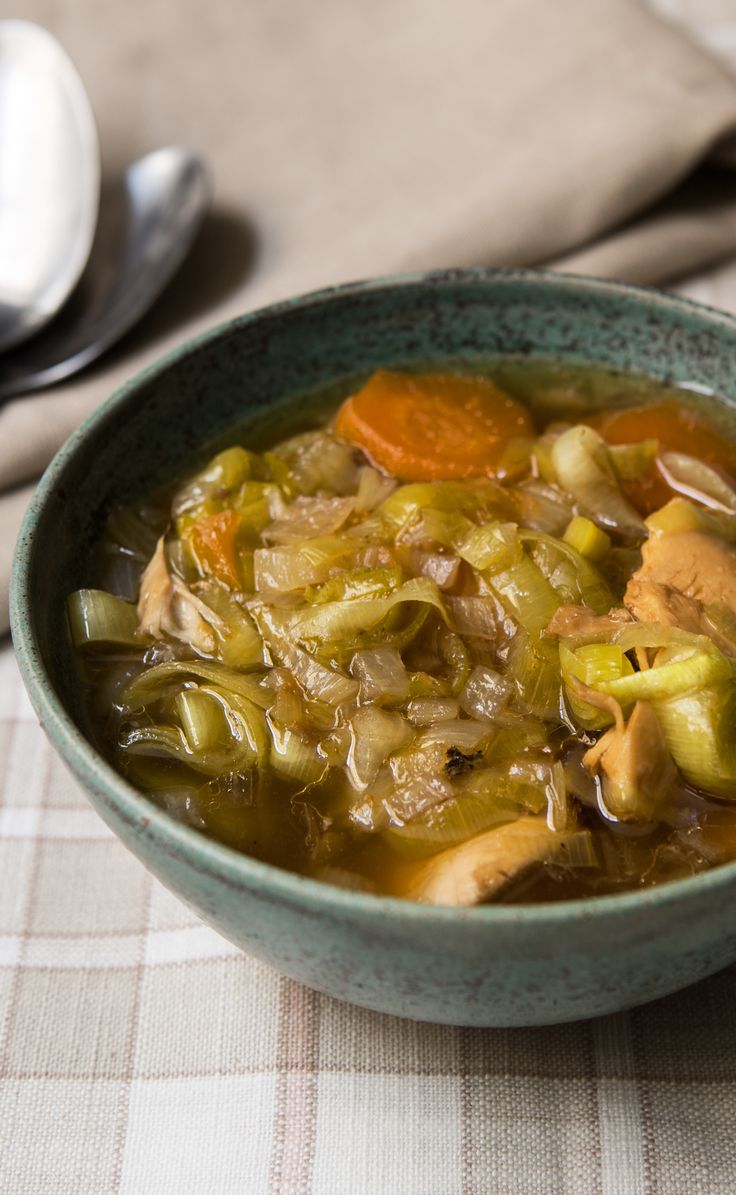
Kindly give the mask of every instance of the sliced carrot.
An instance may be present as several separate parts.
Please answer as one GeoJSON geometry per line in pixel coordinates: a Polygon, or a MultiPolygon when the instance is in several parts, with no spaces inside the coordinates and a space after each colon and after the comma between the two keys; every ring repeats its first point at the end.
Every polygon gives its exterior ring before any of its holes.
{"type": "MultiPolygon", "coordinates": [[[[660,403],[607,412],[600,412],[585,421],[597,429],[609,444],[629,444],[650,438],[658,439],[661,452],[680,452],[689,454],[719,468],[736,479],[736,446],[701,415],[675,400],[667,400],[660,403]]],[[[622,487],[630,501],[643,513],[648,514],[665,504],[672,496],[672,491],[655,467],[642,478],[625,482],[622,487]]]]}
{"type": "Polygon", "coordinates": [[[239,513],[232,509],[226,509],[218,513],[201,517],[193,525],[188,534],[190,546],[201,570],[232,587],[237,588],[240,584],[236,546],[236,536],[241,522],[239,513]]]}
{"type": "Polygon", "coordinates": [[[338,412],[334,428],[340,436],[363,449],[376,465],[404,481],[432,481],[493,474],[510,439],[533,435],[532,419],[526,409],[489,380],[462,375],[432,373],[410,374],[380,370],[370,378],[361,390],[346,400],[338,412]]]}

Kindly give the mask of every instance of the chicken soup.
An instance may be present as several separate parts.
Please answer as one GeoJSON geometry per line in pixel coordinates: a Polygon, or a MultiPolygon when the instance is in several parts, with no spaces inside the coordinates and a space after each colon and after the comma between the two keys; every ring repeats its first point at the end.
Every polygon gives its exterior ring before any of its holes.
{"type": "Polygon", "coordinates": [[[231,444],[163,494],[111,514],[100,552],[98,585],[69,595],[68,617],[99,735],[115,764],[131,783],[202,833],[269,863],[346,887],[439,904],[548,901],[617,892],[686,876],[736,857],[736,444],[687,397],[648,380],[579,367],[505,361],[486,371],[379,372],[355,386],[320,424],[264,447],[253,435],[231,444]]]}

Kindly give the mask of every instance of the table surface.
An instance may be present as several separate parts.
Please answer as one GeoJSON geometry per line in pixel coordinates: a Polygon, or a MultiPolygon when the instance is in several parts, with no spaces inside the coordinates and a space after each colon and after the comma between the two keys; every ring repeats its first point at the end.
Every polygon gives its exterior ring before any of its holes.
{"type": "MultiPolygon", "coordinates": [[[[9,647],[0,651],[0,1192],[149,1195],[260,1192],[276,1195],[468,1195],[472,1193],[604,1195],[732,1195],[736,1188],[736,968],[646,1008],[589,1023],[535,1030],[485,1031],[420,1025],[358,1010],[302,988],[242,954],[202,923],[146,873],[105,828],[47,744],[22,689],[9,647]]],[[[736,7],[733,0],[660,0],[658,7],[684,23],[736,67],[736,7]]],[[[736,264],[726,264],[677,288],[693,298],[736,311],[736,264]]],[[[24,13],[50,25],[73,22],[72,7],[39,1],[24,13]]],[[[114,25],[116,6],[104,6],[114,25]]]]}

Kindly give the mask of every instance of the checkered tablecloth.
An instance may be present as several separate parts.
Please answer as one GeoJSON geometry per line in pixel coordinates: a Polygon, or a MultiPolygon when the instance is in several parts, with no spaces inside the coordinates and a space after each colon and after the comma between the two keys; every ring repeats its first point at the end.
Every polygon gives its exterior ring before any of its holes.
{"type": "Polygon", "coordinates": [[[5,1195],[506,1195],[730,1195],[736,1190],[736,968],[648,1008],[588,1023],[533,1030],[474,1030],[421,1025],[355,1009],[308,990],[241,954],[195,916],[148,874],[105,827],[45,740],[21,686],[12,654],[0,653],[0,1191],[5,1195]]]}

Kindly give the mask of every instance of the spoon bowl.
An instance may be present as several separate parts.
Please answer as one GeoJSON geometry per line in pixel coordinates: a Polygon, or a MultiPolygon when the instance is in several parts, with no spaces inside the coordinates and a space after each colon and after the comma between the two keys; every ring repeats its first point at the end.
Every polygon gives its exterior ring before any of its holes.
{"type": "Polygon", "coordinates": [[[0,352],[32,336],[52,318],[76,285],[90,253],[97,218],[100,175],[99,145],[92,111],[80,77],[58,42],[41,27],[22,20],[0,21],[0,270],[0,352]]]}
{"type": "Polygon", "coordinates": [[[121,183],[103,199],[97,231],[87,266],[72,296],[42,334],[0,357],[0,400],[37,389],[67,377],[93,361],[136,323],[175,273],[191,247],[207,207],[210,187],[206,167],[198,158],[180,148],[170,147],[152,152],[129,167],[121,183]]]}

